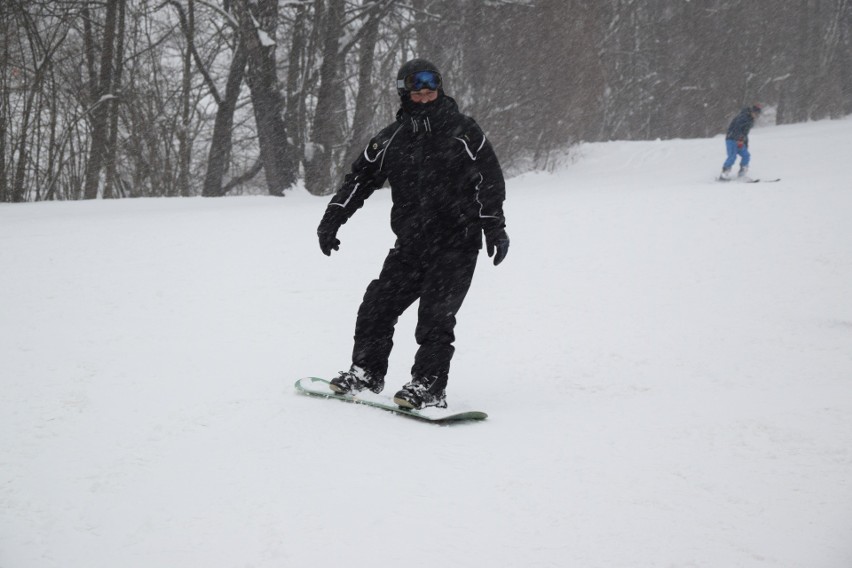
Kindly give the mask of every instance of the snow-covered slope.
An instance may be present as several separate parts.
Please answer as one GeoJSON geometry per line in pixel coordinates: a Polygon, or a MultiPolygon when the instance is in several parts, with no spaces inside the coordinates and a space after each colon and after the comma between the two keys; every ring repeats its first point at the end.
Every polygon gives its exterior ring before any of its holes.
{"type": "MultiPolygon", "coordinates": [[[[553,174],[530,174],[509,180],[506,208],[512,244],[506,263],[494,268],[484,255],[460,318],[448,397],[489,412],[487,422],[439,428],[373,409],[296,395],[291,385],[301,375],[332,375],[348,366],[353,322],[360,298],[393,241],[388,225],[389,193],[377,192],[341,231],[342,248],[329,259],[319,252],[314,233],[326,201],[297,191],[283,199],[251,198],[102,201],[0,205],[0,566],[7,568],[441,566],[707,567],[849,568],[852,560],[852,119],[753,130],[753,177],[784,178],[776,184],[713,183],[724,156],[722,139],[585,144],[572,165],[553,174]]],[[[400,319],[387,389],[405,382],[414,352],[414,312],[400,319]]]]}

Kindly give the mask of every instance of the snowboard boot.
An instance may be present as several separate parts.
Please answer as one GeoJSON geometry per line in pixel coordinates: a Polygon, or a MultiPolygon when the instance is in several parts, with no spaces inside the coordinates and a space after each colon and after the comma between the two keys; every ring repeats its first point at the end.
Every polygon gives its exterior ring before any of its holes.
{"type": "Polygon", "coordinates": [[[731,179],[731,178],[730,174],[731,170],[730,168],[723,168],[721,173],[719,177],[720,180],[726,181],[731,179]]]}
{"type": "Polygon", "coordinates": [[[741,166],[738,172],[738,178],[743,178],[747,176],[748,168],[747,166],[741,166]]]}
{"type": "Polygon", "coordinates": [[[384,377],[375,375],[353,364],[347,372],[339,372],[339,376],[331,380],[329,384],[331,389],[339,394],[345,394],[354,395],[361,391],[366,389],[378,394],[384,389],[384,377]]]}
{"type": "Polygon", "coordinates": [[[414,377],[411,381],[404,385],[400,391],[396,393],[393,400],[398,405],[403,408],[418,410],[428,407],[447,408],[445,389],[440,384],[447,381],[440,381],[438,377],[414,377]]]}

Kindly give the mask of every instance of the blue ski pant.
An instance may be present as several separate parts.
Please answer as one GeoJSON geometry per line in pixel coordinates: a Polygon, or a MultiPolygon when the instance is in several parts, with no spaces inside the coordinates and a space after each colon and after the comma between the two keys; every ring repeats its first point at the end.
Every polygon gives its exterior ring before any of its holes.
{"type": "Polygon", "coordinates": [[[726,170],[730,169],[733,165],[736,159],[737,155],[741,156],[740,166],[744,167],[748,166],[750,159],[750,154],[746,145],[741,148],[737,148],[737,140],[726,139],[727,158],[723,165],[723,169],[726,170]]]}

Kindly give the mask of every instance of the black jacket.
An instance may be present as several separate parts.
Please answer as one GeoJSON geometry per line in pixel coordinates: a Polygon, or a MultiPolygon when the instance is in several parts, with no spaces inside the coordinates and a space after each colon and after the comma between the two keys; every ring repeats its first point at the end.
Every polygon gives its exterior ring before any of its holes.
{"type": "Polygon", "coordinates": [[[731,140],[743,141],[748,146],[748,135],[754,123],[754,118],[749,108],[743,108],[740,112],[731,122],[728,128],[726,139],[731,140]]]}
{"type": "Polygon", "coordinates": [[[505,198],[505,186],[501,168],[491,145],[474,119],[460,113],[454,100],[442,93],[437,100],[426,105],[404,104],[397,114],[396,121],[379,132],[352,165],[352,169],[328,205],[326,215],[334,215],[343,224],[386,179],[390,184],[392,195],[391,227],[397,237],[397,247],[480,249],[482,230],[495,231],[505,227],[502,205],[505,198]]]}

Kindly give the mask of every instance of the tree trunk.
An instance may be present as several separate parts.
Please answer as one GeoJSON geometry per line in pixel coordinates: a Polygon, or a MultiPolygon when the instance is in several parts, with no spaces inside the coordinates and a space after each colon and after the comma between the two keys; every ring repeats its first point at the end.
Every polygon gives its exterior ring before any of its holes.
{"type": "Polygon", "coordinates": [[[344,166],[351,164],[363,150],[371,135],[369,128],[374,110],[374,96],[371,81],[371,77],[373,72],[375,47],[378,39],[379,19],[375,14],[368,13],[364,16],[366,20],[359,49],[358,93],[356,99],[352,128],[352,137],[344,164],[344,166]]]}
{"type": "Polygon", "coordinates": [[[114,45],[118,0],[106,0],[106,13],[97,98],[92,111],[92,128],[90,149],[86,172],[86,179],[84,193],[84,199],[95,199],[98,195],[100,177],[104,162],[108,140],[108,119],[110,106],[104,98],[111,93],[113,70],[114,45]]]}
{"type": "Polygon", "coordinates": [[[333,192],[334,150],[342,146],[345,116],[345,105],[344,90],[341,77],[341,55],[339,49],[339,42],[343,32],[344,0],[329,0],[323,34],[323,59],[320,69],[320,83],[317,98],[310,151],[306,154],[305,169],[305,188],[314,195],[324,195],[333,192]]]}
{"type": "Polygon", "coordinates": [[[202,195],[208,197],[216,197],[224,195],[223,186],[223,179],[229,163],[232,140],[233,119],[246,67],[248,55],[242,38],[237,33],[237,41],[228,76],[224,98],[219,105],[215,119],[202,195]]]}
{"type": "Polygon", "coordinates": [[[104,198],[122,197],[116,194],[115,184],[117,165],[118,123],[118,108],[120,100],[121,83],[124,53],[125,25],[125,2],[121,1],[119,8],[117,36],[116,40],[114,76],[114,84],[113,88],[115,97],[109,101],[110,111],[109,141],[106,152],[106,171],[104,191],[104,198]]]}
{"type": "Polygon", "coordinates": [[[234,5],[242,36],[248,51],[247,83],[250,89],[260,148],[260,154],[270,195],[283,196],[285,191],[296,182],[296,166],[291,145],[288,141],[286,129],[282,116],[283,110],[283,100],[278,89],[274,36],[278,12],[277,0],[258,0],[255,5],[247,0],[236,0],[234,5]]]}
{"type": "Polygon", "coordinates": [[[7,118],[5,96],[0,103],[0,203],[8,201],[6,174],[6,146],[7,118]]]}
{"type": "Polygon", "coordinates": [[[304,125],[300,119],[304,114],[300,112],[304,99],[304,71],[302,63],[304,59],[307,40],[307,33],[306,29],[308,8],[304,3],[294,6],[296,12],[292,29],[292,38],[288,61],[286,95],[285,125],[293,140],[294,150],[297,156],[303,156],[305,136],[304,131],[304,125]]]}
{"type": "Polygon", "coordinates": [[[97,94],[98,76],[96,64],[96,52],[95,43],[92,30],[92,19],[88,0],[82,2],[81,15],[84,31],[83,38],[86,66],[88,74],[89,104],[92,105],[97,101],[97,94]]]}
{"type": "MultiPolygon", "coordinates": [[[[9,103],[9,87],[7,75],[4,72],[0,77],[0,204],[9,201],[7,181],[6,164],[6,145],[8,113],[9,103]]],[[[8,22],[5,20],[0,23],[3,29],[2,38],[2,52],[0,52],[0,68],[9,69],[9,43],[7,30],[9,26],[8,22]]]]}
{"type": "Polygon", "coordinates": [[[186,197],[190,195],[189,180],[189,171],[191,162],[192,142],[190,138],[190,128],[192,68],[192,48],[194,41],[194,5],[193,0],[187,0],[187,7],[186,40],[187,44],[183,64],[182,106],[181,121],[177,134],[179,142],[178,159],[178,174],[177,191],[180,196],[186,197]]]}

